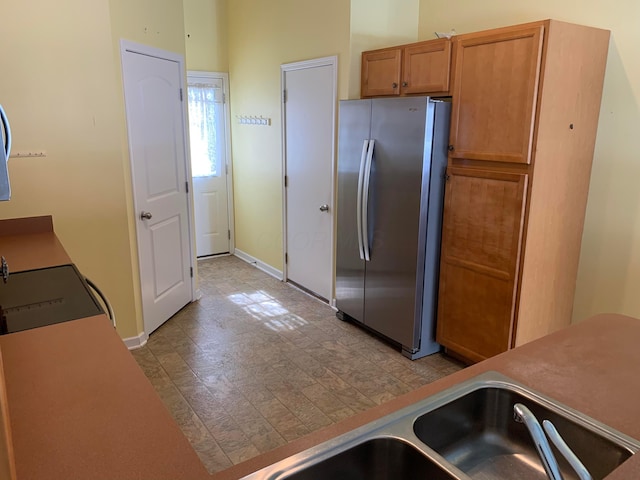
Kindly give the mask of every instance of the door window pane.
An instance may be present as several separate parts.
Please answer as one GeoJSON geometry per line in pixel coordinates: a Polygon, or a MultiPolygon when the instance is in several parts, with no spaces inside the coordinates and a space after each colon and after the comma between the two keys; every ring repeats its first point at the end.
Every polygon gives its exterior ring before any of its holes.
{"type": "Polygon", "coordinates": [[[215,125],[221,117],[222,104],[219,100],[222,95],[221,88],[215,85],[196,83],[188,83],[188,103],[190,138],[192,173],[193,177],[221,176],[221,161],[223,154],[220,149],[222,139],[218,139],[220,125],[215,125]]]}

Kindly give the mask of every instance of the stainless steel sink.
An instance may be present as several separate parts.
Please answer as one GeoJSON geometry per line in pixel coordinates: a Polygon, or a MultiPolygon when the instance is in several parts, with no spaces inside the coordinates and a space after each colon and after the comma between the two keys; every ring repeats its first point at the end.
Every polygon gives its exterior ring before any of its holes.
{"type": "Polygon", "coordinates": [[[455,477],[439,466],[413,446],[396,438],[390,437],[383,437],[369,440],[354,447],[311,465],[281,478],[288,480],[390,480],[415,479],[419,471],[419,478],[427,478],[431,480],[455,480],[455,477]]]}
{"type": "MultiPolygon", "coordinates": [[[[472,478],[486,479],[491,478],[538,479],[542,480],[547,478],[530,435],[524,424],[515,422],[513,418],[513,406],[517,403],[525,404],[539,420],[547,419],[553,423],[565,441],[595,479],[602,479],[633,454],[635,450],[633,445],[610,433],[610,429],[532,393],[528,391],[522,391],[514,386],[501,385],[480,388],[421,416],[414,422],[414,432],[421,441],[472,478]]],[[[564,479],[577,478],[573,470],[559,453],[553,449],[564,479]]]]}
{"type": "MultiPolygon", "coordinates": [[[[569,446],[583,462],[595,480],[602,479],[629,457],[640,450],[639,442],[519,383],[495,372],[487,372],[359,428],[269,466],[248,476],[245,480],[320,480],[397,479],[414,478],[471,480],[476,479],[545,479],[545,473],[525,426],[513,420],[513,407],[516,402],[527,406],[540,421],[547,419],[552,421],[569,446]]],[[[556,454],[565,480],[577,478],[562,456],[556,454]]]]}

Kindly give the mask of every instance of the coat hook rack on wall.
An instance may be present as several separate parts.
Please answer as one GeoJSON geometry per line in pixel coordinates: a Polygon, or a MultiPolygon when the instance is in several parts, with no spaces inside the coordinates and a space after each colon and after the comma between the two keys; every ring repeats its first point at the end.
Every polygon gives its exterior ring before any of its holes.
{"type": "Polygon", "coordinates": [[[252,125],[271,126],[271,118],[259,116],[236,115],[239,124],[248,125],[252,125]]]}

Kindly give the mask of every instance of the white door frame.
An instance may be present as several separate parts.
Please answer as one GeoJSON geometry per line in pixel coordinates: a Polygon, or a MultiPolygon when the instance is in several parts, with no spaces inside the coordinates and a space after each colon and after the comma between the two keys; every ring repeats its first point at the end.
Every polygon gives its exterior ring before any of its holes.
{"type": "MultiPolygon", "coordinates": [[[[229,255],[235,254],[235,240],[233,192],[233,164],[231,160],[231,130],[230,119],[229,96],[229,77],[228,73],[222,72],[194,71],[190,70],[186,74],[199,77],[212,78],[222,78],[223,82],[224,106],[223,105],[225,124],[225,167],[227,170],[226,180],[227,184],[227,200],[230,236],[229,243],[229,255]]],[[[190,176],[190,183],[193,178],[190,176]]]]}
{"type": "MultiPolygon", "coordinates": [[[[282,186],[283,210],[283,260],[288,250],[287,247],[287,193],[284,181],[284,177],[287,173],[286,146],[286,108],[284,94],[286,73],[292,71],[317,67],[327,66],[331,66],[333,70],[333,83],[332,87],[334,102],[332,113],[334,134],[332,138],[331,176],[332,180],[331,185],[331,196],[334,207],[336,204],[335,180],[336,170],[336,137],[337,107],[338,98],[337,95],[337,76],[338,56],[329,56],[320,58],[303,61],[284,64],[281,65],[281,94],[282,138],[282,169],[283,173],[282,186]]],[[[336,216],[333,214],[333,221],[331,225],[331,241],[330,254],[332,263],[330,284],[331,298],[328,299],[331,306],[335,306],[335,244],[336,216]]],[[[286,283],[288,276],[288,266],[285,260],[283,267],[283,279],[286,283]]]]}
{"type": "MultiPolygon", "coordinates": [[[[189,193],[188,198],[188,214],[189,256],[193,273],[190,280],[191,302],[196,299],[196,261],[194,224],[192,219],[194,210],[190,152],[188,144],[189,138],[187,108],[187,104],[185,100],[182,104],[182,123],[184,131],[183,142],[186,181],[188,182],[189,193]]],[[[176,62],[183,73],[180,78],[180,88],[186,98],[186,73],[184,57],[179,54],[127,40],[121,38],[120,45],[120,55],[122,63],[125,51],[176,62]]],[[[138,257],[138,285],[142,292],[142,280],[139,265],[141,253],[138,234],[139,226],[137,219],[138,206],[134,186],[134,173],[130,140],[127,133],[127,138],[131,179],[130,189],[133,201],[133,212],[136,231],[136,249],[138,257]]],[[[148,337],[147,327],[144,321],[144,308],[143,310],[143,324],[144,330],[140,336],[143,345],[148,337]]],[[[124,71],[124,66],[121,62],[121,67],[124,71]]],[[[125,105],[125,116],[126,114],[126,103],[125,105]]]]}

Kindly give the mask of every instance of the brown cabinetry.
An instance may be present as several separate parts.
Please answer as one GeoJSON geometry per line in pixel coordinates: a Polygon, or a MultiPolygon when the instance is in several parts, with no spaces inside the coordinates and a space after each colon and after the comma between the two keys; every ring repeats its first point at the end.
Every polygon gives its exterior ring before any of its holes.
{"type": "Polygon", "coordinates": [[[582,232],[609,39],[608,31],[548,20],[529,24],[458,36],[454,40],[455,71],[452,86],[452,117],[448,174],[443,222],[437,340],[449,350],[471,361],[480,361],[570,324],[582,232]]]}
{"type": "Polygon", "coordinates": [[[361,94],[363,98],[371,97],[416,94],[447,95],[449,91],[449,85],[451,54],[451,42],[447,39],[437,39],[417,43],[371,51],[363,52],[362,57],[361,84],[361,94]]]}
{"type": "Polygon", "coordinates": [[[474,36],[457,39],[456,60],[458,67],[455,77],[453,89],[455,96],[452,113],[451,144],[455,147],[450,156],[456,158],[521,163],[529,163],[534,129],[534,119],[539,80],[544,26],[539,25],[531,28],[517,29],[484,36],[474,36]]]}

